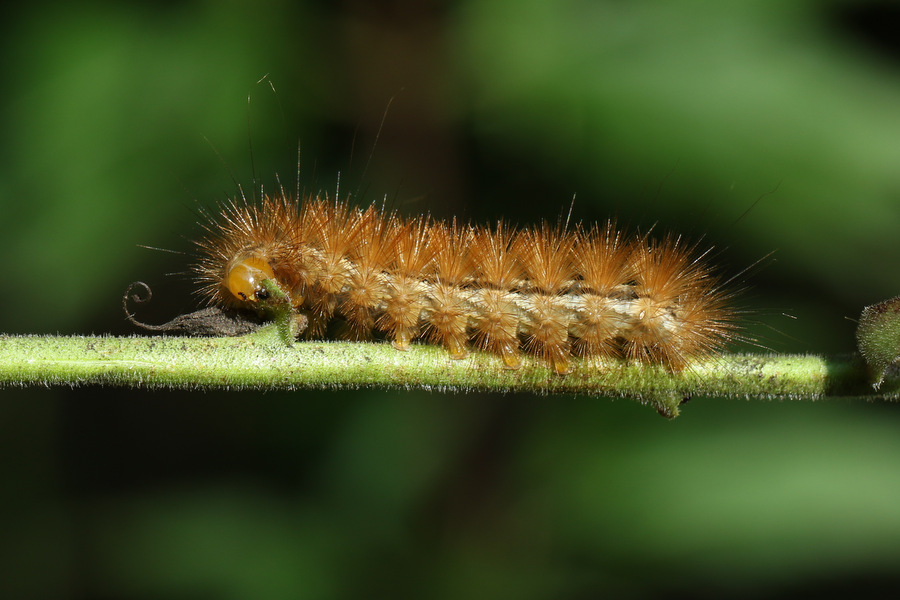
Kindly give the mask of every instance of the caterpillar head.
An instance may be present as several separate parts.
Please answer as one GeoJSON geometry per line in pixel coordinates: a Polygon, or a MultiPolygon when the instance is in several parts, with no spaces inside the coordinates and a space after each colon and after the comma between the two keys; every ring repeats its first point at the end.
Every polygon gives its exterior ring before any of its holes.
{"type": "Polygon", "coordinates": [[[297,312],[296,305],[291,304],[293,299],[299,304],[303,298],[297,298],[284,291],[275,276],[274,271],[269,261],[256,254],[246,254],[238,256],[230,262],[222,286],[237,300],[247,303],[265,320],[274,321],[281,339],[289,346],[294,338],[307,328],[308,321],[306,316],[297,312]]]}
{"type": "Polygon", "coordinates": [[[275,280],[274,272],[268,262],[259,256],[247,255],[234,260],[228,269],[223,285],[235,298],[244,301],[254,302],[267,300],[270,294],[269,290],[262,285],[264,280],[275,280]]]}

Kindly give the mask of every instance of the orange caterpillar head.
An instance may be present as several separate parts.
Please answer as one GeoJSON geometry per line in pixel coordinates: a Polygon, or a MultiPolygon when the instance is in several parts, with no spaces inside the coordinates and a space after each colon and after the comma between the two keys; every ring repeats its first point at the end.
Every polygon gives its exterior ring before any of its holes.
{"type": "Polygon", "coordinates": [[[238,300],[254,302],[268,299],[269,291],[261,285],[265,279],[275,280],[274,272],[266,260],[256,255],[244,255],[235,258],[229,266],[225,277],[222,283],[223,287],[229,291],[238,300]]]}

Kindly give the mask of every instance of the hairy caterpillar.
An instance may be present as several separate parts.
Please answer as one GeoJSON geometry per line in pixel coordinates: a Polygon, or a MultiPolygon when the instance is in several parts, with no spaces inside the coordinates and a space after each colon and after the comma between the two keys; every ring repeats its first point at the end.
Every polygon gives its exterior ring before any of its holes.
{"type": "Polygon", "coordinates": [[[361,341],[383,333],[398,350],[406,350],[415,338],[446,346],[451,359],[465,359],[471,346],[500,356],[507,368],[519,368],[523,353],[535,355],[560,374],[570,373],[572,355],[590,358],[620,357],[680,371],[693,359],[720,352],[726,343],[740,336],[730,301],[734,294],[705,262],[705,254],[679,237],[624,236],[611,221],[601,226],[553,226],[547,223],[517,230],[501,222],[492,228],[420,217],[404,218],[376,207],[354,208],[344,202],[314,196],[297,203],[282,192],[253,204],[242,198],[229,204],[205,226],[208,234],[197,243],[202,257],[194,268],[204,298],[223,309],[252,311],[276,293],[305,326],[304,336],[321,337],[332,322],[342,322],[347,336],[361,341]]]}

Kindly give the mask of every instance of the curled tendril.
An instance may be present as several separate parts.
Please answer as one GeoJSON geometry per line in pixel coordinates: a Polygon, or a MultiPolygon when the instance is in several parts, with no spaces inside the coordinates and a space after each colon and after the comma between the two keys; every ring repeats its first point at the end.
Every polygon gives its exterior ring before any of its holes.
{"type": "Polygon", "coordinates": [[[150,301],[153,295],[152,290],[149,285],[141,281],[135,281],[130,284],[123,295],[123,308],[127,320],[133,324],[144,329],[152,331],[165,331],[170,329],[169,324],[159,325],[153,325],[144,323],[137,320],[134,315],[129,309],[128,304],[130,300],[136,304],[142,304],[150,301]],[[143,296],[139,293],[132,293],[135,288],[142,288],[143,296]]]}

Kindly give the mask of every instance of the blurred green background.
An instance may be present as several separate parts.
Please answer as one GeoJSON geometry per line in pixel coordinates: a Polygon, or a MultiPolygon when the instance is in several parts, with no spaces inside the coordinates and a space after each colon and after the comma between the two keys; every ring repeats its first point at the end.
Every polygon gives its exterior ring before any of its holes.
{"type": "MultiPolygon", "coordinates": [[[[0,307],[0,331],[8,333],[133,333],[121,314],[121,295],[130,281],[145,280],[156,295],[138,316],[154,323],[197,307],[187,269],[199,211],[238,192],[296,185],[296,146],[301,142],[301,189],[334,193],[337,187],[364,203],[383,198],[404,212],[530,223],[567,212],[588,222],[614,216],[626,227],[681,232],[713,245],[726,273],[744,273],[749,330],[774,352],[852,352],[854,323],[863,306],[900,292],[900,48],[900,6],[893,2],[691,2],[491,0],[348,2],[36,2],[8,9],[2,22],[0,237],[7,246],[0,307]]],[[[695,398],[673,423],[632,402],[589,398],[396,393],[194,394],[111,390],[7,390],[0,392],[0,598],[402,598],[791,597],[864,594],[900,584],[900,411],[897,406],[845,402],[780,404],[695,398]]]]}

